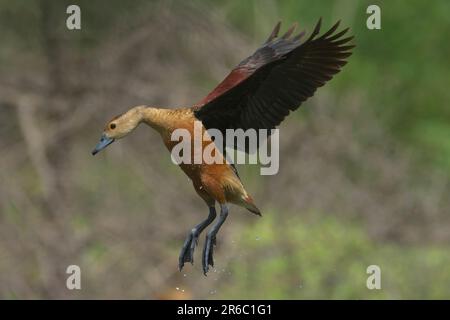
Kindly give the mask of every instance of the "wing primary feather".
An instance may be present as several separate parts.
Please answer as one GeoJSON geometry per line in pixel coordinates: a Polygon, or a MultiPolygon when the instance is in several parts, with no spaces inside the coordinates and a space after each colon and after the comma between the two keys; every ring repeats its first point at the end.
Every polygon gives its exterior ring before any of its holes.
{"type": "Polygon", "coordinates": [[[292,38],[292,41],[295,42],[299,41],[305,34],[305,31],[300,32],[298,35],[297,35],[292,38]]]}
{"type": "Polygon", "coordinates": [[[347,28],[334,35],[326,39],[328,41],[332,41],[337,39],[343,36],[349,29],[350,28],[347,28]]]}
{"type": "Polygon", "coordinates": [[[295,22],[282,37],[282,39],[288,39],[295,30],[297,27],[298,26],[297,22],[295,22]]]}
{"type": "Polygon", "coordinates": [[[338,19],[337,23],[330,28],[330,30],[329,30],[320,37],[319,39],[321,39],[321,40],[327,37],[333,33],[338,27],[339,26],[341,21],[339,20],[338,19]]]}
{"type": "Polygon", "coordinates": [[[265,44],[269,43],[271,41],[278,36],[279,31],[281,26],[281,21],[279,21],[274,28],[268,39],[266,40],[265,44]]]}
{"type": "Polygon", "coordinates": [[[335,46],[339,46],[348,42],[354,38],[354,36],[349,36],[351,37],[347,37],[342,39],[337,40],[331,43],[335,46]]]}
{"type": "Polygon", "coordinates": [[[322,19],[322,18],[321,16],[317,24],[316,25],[314,30],[308,39],[307,42],[313,40],[313,39],[320,31],[322,19]]]}

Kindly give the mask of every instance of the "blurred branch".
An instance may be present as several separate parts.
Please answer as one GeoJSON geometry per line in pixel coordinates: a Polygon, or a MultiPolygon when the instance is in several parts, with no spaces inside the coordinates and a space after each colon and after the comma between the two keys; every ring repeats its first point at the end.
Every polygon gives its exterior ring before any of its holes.
{"type": "Polygon", "coordinates": [[[51,195],[57,192],[54,176],[48,160],[45,153],[46,149],[45,138],[40,129],[37,125],[38,123],[35,111],[34,101],[27,97],[21,97],[17,102],[17,106],[16,110],[20,126],[28,152],[28,154],[39,176],[41,182],[42,190],[46,202],[50,205],[51,201],[51,195]]]}

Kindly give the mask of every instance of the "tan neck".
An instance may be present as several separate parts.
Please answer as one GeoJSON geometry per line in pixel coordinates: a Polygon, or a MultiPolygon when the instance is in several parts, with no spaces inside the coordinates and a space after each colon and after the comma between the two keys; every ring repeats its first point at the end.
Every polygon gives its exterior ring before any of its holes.
{"type": "Polygon", "coordinates": [[[173,119],[172,115],[174,110],[150,107],[147,107],[141,111],[143,116],[142,121],[146,123],[150,126],[156,130],[160,132],[169,129],[173,126],[173,119]]]}

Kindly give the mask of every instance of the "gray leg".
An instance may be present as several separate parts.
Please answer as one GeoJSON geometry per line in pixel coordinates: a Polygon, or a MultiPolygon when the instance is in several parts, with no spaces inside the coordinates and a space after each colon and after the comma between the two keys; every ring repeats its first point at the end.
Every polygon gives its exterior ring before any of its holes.
{"type": "Polygon", "coordinates": [[[209,269],[209,265],[214,266],[213,255],[213,249],[216,243],[216,236],[223,223],[224,223],[228,215],[228,208],[225,204],[221,204],[221,210],[220,215],[218,220],[212,227],[207,234],[203,252],[203,257],[202,261],[203,269],[204,274],[206,275],[209,269]]]}
{"type": "Polygon", "coordinates": [[[209,213],[208,217],[193,228],[192,229],[186,238],[179,256],[179,270],[181,271],[183,267],[185,262],[191,262],[193,265],[193,258],[195,246],[198,244],[198,237],[203,230],[213,222],[216,217],[216,212],[215,207],[209,207],[209,213]]]}

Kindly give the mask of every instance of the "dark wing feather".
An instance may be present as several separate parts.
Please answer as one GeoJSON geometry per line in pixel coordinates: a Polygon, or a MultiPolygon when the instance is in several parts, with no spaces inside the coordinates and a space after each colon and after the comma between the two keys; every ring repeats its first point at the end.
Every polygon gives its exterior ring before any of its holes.
{"type": "Polygon", "coordinates": [[[206,129],[215,128],[221,130],[224,134],[226,129],[270,129],[280,124],[290,111],[296,110],[302,102],[313,95],[317,88],[323,85],[346,64],[345,59],[351,55],[350,50],[355,46],[346,44],[354,37],[342,38],[348,29],[335,33],[338,27],[339,21],[328,31],[318,38],[321,25],[321,18],[310,36],[304,43],[300,41],[305,32],[291,37],[296,25],[290,28],[283,37],[278,37],[280,23],[277,24],[266,42],[252,55],[244,60],[206,97],[199,103],[193,107],[195,116],[202,121],[206,129]]]}

